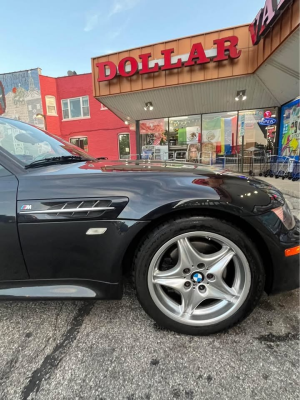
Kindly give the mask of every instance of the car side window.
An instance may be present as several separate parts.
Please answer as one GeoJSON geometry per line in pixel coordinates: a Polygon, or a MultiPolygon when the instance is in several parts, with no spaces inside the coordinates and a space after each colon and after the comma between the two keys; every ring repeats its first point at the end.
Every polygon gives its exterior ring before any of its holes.
{"type": "Polygon", "coordinates": [[[45,140],[47,137],[46,135],[39,141],[32,139],[29,134],[25,132],[26,126],[22,129],[17,127],[12,126],[7,123],[0,123],[0,145],[7,151],[13,155],[26,164],[32,162],[36,158],[43,158],[46,154],[51,153],[52,149],[51,145],[45,140]]]}
{"type": "Polygon", "coordinates": [[[13,175],[7,170],[6,170],[0,163],[0,178],[3,177],[13,175]]]}

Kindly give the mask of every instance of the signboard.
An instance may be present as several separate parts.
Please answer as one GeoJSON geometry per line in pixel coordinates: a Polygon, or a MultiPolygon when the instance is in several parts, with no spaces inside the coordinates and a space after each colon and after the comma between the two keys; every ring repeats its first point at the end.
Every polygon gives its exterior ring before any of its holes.
{"type": "Polygon", "coordinates": [[[245,135],[245,114],[241,114],[240,117],[240,135],[241,137],[245,135]]]}
{"type": "Polygon", "coordinates": [[[213,44],[217,47],[205,51],[201,42],[193,44],[190,53],[184,55],[172,57],[175,48],[165,49],[161,51],[163,58],[159,60],[150,60],[152,53],[139,54],[140,63],[133,57],[126,57],[120,60],[117,66],[113,61],[106,61],[95,64],[98,69],[98,82],[108,81],[114,79],[117,73],[124,77],[130,77],[136,74],[145,74],[185,67],[210,63],[211,61],[216,62],[224,61],[230,59],[236,59],[240,57],[242,51],[237,49],[239,39],[236,35],[214,40],[213,44]]]}
{"type": "Polygon", "coordinates": [[[275,125],[277,123],[277,119],[275,118],[263,118],[262,120],[258,122],[259,125],[266,126],[275,125]]]}
{"type": "Polygon", "coordinates": [[[252,23],[249,28],[253,45],[257,45],[260,42],[261,38],[265,36],[284,10],[293,0],[266,0],[264,8],[260,9],[260,10],[252,23]]]}
{"type": "Polygon", "coordinates": [[[286,156],[300,156],[300,99],[296,100],[291,102],[282,107],[281,114],[280,139],[279,137],[279,155],[286,156]]]}

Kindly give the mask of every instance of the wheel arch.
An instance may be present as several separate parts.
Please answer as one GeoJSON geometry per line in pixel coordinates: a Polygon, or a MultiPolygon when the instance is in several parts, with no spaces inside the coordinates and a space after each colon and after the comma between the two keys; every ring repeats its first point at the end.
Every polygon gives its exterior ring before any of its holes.
{"type": "Polygon", "coordinates": [[[264,289],[268,295],[271,291],[273,280],[273,267],[271,255],[263,238],[260,234],[250,223],[234,214],[220,210],[204,208],[196,208],[194,209],[174,211],[154,219],[149,223],[133,238],[126,251],[122,261],[122,267],[123,275],[130,274],[136,250],[143,241],[148,233],[152,231],[156,227],[171,218],[174,218],[182,216],[208,216],[224,220],[231,223],[248,235],[255,244],[262,260],[266,275],[265,287],[264,289]]]}

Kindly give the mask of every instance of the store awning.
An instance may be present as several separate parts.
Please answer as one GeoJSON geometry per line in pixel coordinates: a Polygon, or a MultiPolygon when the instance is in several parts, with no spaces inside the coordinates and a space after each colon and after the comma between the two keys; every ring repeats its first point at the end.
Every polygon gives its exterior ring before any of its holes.
{"type": "Polygon", "coordinates": [[[221,79],[197,83],[173,86],[114,95],[101,96],[97,99],[122,119],[138,120],[196,114],[229,111],[234,111],[279,106],[299,96],[299,27],[261,66],[255,73],[228,79],[221,79]],[[246,101],[235,101],[236,93],[241,90],[246,90],[247,97],[246,101]],[[154,108],[153,111],[145,111],[144,107],[146,102],[152,102],[154,108]]]}

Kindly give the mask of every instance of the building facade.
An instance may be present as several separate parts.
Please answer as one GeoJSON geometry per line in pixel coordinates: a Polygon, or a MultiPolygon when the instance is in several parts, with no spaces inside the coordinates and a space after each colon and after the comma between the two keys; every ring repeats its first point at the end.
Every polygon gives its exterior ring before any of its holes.
{"type": "Polygon", "coordinates": [[[40,81],[40,68],[30,70],[21,71],[4,74],[0,74],[0,114],[9,118],[20,120],[43,128],[43,121],[39,120],[35,115],[42,112],[42,103],[40,81]]]}
{"type": "Polygon", "coordinates": [[[83,148],[92,155],[96,157],[106,157],[110,159],[126,158],[131,153],[136,153],[135,142],[135,125],[127,125],[119,118],[99,102],[93,98],[91,73],[84,74],[68,76],[57,78],[53,78],[45,76],[40,76],[42,103],[46,120],[47,130],[62,137],[63,139],[83,148]],[[125,142],[126,146],[122,146],[125,142]]]}
{"type": "Polygon", "coordinates": [[[253,22],[249,24],[154,44],[92,59],[93,93],[95,98],[110,109],[124,121],[135,122],[138,153],[144,157],[186,159],[200,158],[202,162],[226,155],[234,155],[242,150],[251,153],[259,150],[284,155],[299,156],[300,148],[299,65],[299,0],[266,0],[265,5],[258,13],[253,22]]]}
{"type": "Polygon", "coordinates": [[[110,159],[128,158],[129,154],[136,153],[135,125],[127,125],[119,118],[104,106],[94,99],[92,91],[92,80],[91,73],[54,78],[41,75],[41,70],[38,68],[30,70],[10,73],[0,75],[0,114],[5,117],[23,121],[44,129],[84,149],[95,157],[106,157],[110,159]]]}

